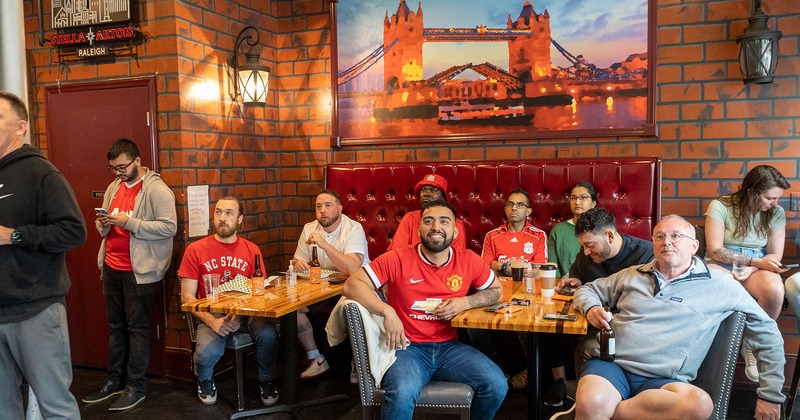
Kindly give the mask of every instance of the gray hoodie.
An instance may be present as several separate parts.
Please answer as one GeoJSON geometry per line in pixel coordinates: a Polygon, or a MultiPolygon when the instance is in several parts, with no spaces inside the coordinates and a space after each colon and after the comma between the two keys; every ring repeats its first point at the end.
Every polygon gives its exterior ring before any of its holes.
{"type": "MultiPolygon", "coordinates": [[[[142,180],[142,188],[135,200],[133,211],[124,227],[130,232],[130,253],[133,270],[137,283],[142,284],[158,282],[163,278],[170,263],[172,255],[173,239],[177,231],[177,219],[174,194],[157,173],[141,167],[146,172],[142,180]]],[[[111,226],[103,226],[96,221],[96,228],[103,238],[98,255],[98,267],[102,270],[105,254],[106,238],[111,226]]],[[[108,187],[104,194],[103,207],[107,209],[121,184],[121,180],[117,178],[108,187]]]]}

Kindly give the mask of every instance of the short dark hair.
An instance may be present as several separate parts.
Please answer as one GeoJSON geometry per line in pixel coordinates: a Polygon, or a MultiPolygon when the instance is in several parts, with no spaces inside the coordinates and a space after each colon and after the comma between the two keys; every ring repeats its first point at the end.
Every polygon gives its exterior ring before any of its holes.
{"type": "Polygon", "coordinates": [[[526,190],[520,187],[518,187],[514,189],[514,190],[510,192],[508,197],[509,197],[514,194],[521,194],[525,196],[527,201],[527,203],[530,207],[531,200],[530,202],[530,197],[526,190]]]}
{"type": "Polygon", "coordinates": [[[14,94],[6,91],[0,91],[0,99],[4,99],[10,103],[11,108],[17,115],[21,120],[28,121],[29,117],[28,111],[26,106],[23,100],[14,94]]]}
{"type": "Polygon", "coordinates": [[[422,207],[421,213],[424,213],[428,208],[437,207],[444,207],[448,209],[453,213],[454,221],[457,217],[457,213],[453,206],[448,202],[444,200],[435,200],[428,203],[422,207]]]}
{"type": "Polygon", "coordinates": [[[616,223],[614,215],[604,208],[599,208],[595,207],[583,213],[575,224],[575,232],[576,236],[589,232],[596,234],[601,234],[608,230],[616,231],[616,223]]]}
{"type": "Polygon", "coordinates": [[[111,145],[110,149],[107,154],[107,160],[113,160],[117,158],[122,154],[126,154],[129,158],[134,159],[140,156],[139,149],[135,142],[126,138],[121,138],[114,141],[111,145]]]}
{"type": "Polygon", "coordinates": [[[238,205],[239,215],[242,216],[244,215],[244,208],[243,204],[237,197],[233,196],[225,196],[217,200],[217,202],[225,200],[228,201],[235,201],[238,205]]]}
{"type": "Polygon", "coordinates": [[[330,195],[334,197],[337,204],[341,205],[341,200],[340,196],[336,191],[331,189],[325,188],[318,193],[317,196],[324,194],[330,195]]]}

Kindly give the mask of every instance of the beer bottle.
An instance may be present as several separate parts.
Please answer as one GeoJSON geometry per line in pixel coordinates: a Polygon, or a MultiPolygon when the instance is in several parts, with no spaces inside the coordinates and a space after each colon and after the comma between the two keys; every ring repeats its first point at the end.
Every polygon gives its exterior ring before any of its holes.
{"type": "Polygon", "coordinates": [[[309,264],[309,276],[311,283],[316,284],[321,283],[321,269],[318,257],[317,245],[312,245],[312,258],[309,264]]]}
{"type": "MultiPolygon", "coordinates": [[[[614,361],[615,357],[615,335],[609,321],[609,328],[603,328],[600,333],[600,356],[601,360],[608,361],[614,361]]],[[[605,311],[610,313],[610,309],[608,307],[604,307],[605,311]]]]}
{"type": "Polygon", "coordinates": [[[262,295],[264,292],[264,277],[263,272],[261,268],[261,258],[260,254],[256,254],[255,259],[254,268],[251,280],[251,290],[253,295],[262,295]]]}

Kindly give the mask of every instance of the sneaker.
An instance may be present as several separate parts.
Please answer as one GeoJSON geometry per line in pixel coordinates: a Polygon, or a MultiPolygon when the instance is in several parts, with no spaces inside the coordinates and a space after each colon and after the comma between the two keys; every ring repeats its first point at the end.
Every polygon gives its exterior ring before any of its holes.
{"type": "Polygon", "coordinates": [[[111,404],[108,409],[110,411],[122,411],[127,410],[135,406],[145,398],[145,393],[142,391],[138,391],[128,385],[114,403],[111,404]]]}
{"type": "Polygon", "coordinates": [[[81,399],[82,402],[91,404],[102,401],[112,396],[122,394],[124,387],[118,383],[108,380],[105,385],[97,391],[81,399]]]}
{"type": "Polygon", "coordinates": [[[358,376],[356,368],[355,363],[352,359],[351,361],[351,369],[349,381],[351,385],[357,385],[358,383],[358,376]]]}
{"type": "Polygon", "coordinates": [[[558,378],[543,399],[543,403],[547,406],[556,407],[560,407],[563,405],[566,394],[566,380],[563,378],[558,378]]]}
{"type": "Polygon", "coordinates": [[[575,409],[576,405],[573,405],[569,410],[557,413],[555,413],[551,418],[550,416],[550,420],[571,420],[575,419],[575,409]]]}
{"type": "Polygon", "coordinates": [[[329,370],[329,366],[325,358],[308,360],[306,363],[306,367],[299,377],[302,379],[308,379],[313,378],[319,376],[323,374],[329,370]]]}
{"type": "Polygon", "coordinates": [[[512,388],[517,390],[524,389],[527,387],[528,380],[527,379],[528,372],[526,368],[524,370],[514,375],[511,380],[511,384],[512,388]]]}
{"type": "Polygon", "coordinates": [[[268,407],[276,404],[279,398],[279,394],[276,388],[271,381],[262,381],[260,387],[260,397],[263,405],[268,407]]]}
{"type": "Polygon", "coordinates": [[[742,356],[745,362],[745,375],[750,381],[758,383],[759,381],[759,374],[757,366],[757,362],[750,348],[745,344],[743,344],[741,351],[742,356]]]}
{"type": "Polygon", "coordinates": [[[216,403],[217,399],[217,392],[215,384],[213,378],[212,379],[200,381],[198,379],[198,387],[197,391],[198,397],[203,404],[207,405],[211,405],[216,403]]]}

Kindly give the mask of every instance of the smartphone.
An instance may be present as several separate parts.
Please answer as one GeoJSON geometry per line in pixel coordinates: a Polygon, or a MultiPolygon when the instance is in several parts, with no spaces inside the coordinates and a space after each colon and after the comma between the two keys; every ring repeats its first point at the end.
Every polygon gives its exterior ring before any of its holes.
{"type": "Polygon", "coordinates": [[[530,306],[530,300],[528,299],[526,299],[512,298],[511,302],[513,305],[530,306]]]}
{"type": "Polygon", "coordinates": [[[800,264],[796,264],[797,263],[793,264],[784,264],[780,267],[788,269],[795,268],[796,268],[800,267],[800,264]]]}
{"type": "Polygon", "coordinates": [[[551,313],[546,313],[543,318],[546,320],[556,320],[573,321],[577,321],[578,317],[574,315],[566,315],[551,313]]]}
{"type": "Polygon", "coordinates": [[[500,304],[497,304],[485,307],[484,310],[488,312],[494,312],[504,307],[504,304],[502,303],[498,303],[500,304]]]}
{"type": "Polygon", "coordinates": [[[103,215],[107,215],[109,214],[107,210],[103,208],[94,208],[95,212],[98,214],[103,215]]]}
{"type": "Polygon", "coordinates": [[[563,287],[559,292],[560,294],[568,296],[573,296],[576,290],[576,288],[572,287],[563,287]]]}

